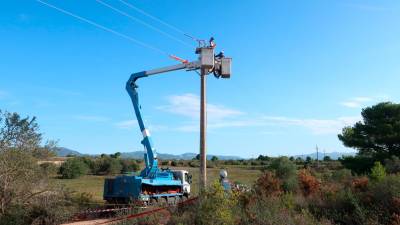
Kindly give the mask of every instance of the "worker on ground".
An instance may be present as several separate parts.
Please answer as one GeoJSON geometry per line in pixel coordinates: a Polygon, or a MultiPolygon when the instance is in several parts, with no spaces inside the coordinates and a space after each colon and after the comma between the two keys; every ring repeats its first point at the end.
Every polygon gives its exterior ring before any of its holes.
{"type": "Polygon", "coordinates": [[[231,184],[227,177],[228,176],[227,171],[223,169],[223,170],[220,171],[220,179],[219,181],[222,186],[223,187],[225,191],[231,191],[232,187],[231,189],[231,184]]]}

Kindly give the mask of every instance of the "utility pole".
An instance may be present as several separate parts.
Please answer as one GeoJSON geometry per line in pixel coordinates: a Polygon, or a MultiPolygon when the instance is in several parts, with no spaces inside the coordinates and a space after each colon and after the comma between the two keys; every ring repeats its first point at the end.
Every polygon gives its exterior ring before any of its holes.
{"type": "Polygon", "coordinates": [[[207,161],[206,148],[206,130],[207,126],[206,95],[206,76],[212,72],[216,78],[230,79],[231,73],[231,58],[225,57],[223,51],[215,55],[214,52],[215,45],[214,38],[210,38],[209,45],[199,42],[199,46],[196,50],[196,54],[200,55],[199,56],[200,68],[200,107],[200,171],[199,180],[200,190],[205,190],[207,183],[207,176],[206,165],[207,161]]]}
{"type": "Polygon", "coordinates": [[[201,91],[200,108],[200,186],[203,190],[206,186],[207,179],[206,162],[207,159],[206,154],[206,130],[207,122],[206,101],[206,78],[207,72],[205,69],[201,69],[200,74],[200,83],[201,81],[200,87],[201,91]]]}
{"type": "Polygon", "coordinates": [[[319,167],[319,152],[318,145],[316,145],[317,159],[317,167],[319,167]]]}

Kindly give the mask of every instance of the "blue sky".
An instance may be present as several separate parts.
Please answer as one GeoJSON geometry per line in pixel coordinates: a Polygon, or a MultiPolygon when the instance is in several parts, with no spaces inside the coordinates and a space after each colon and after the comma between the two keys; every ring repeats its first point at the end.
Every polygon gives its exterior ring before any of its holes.
{"type": "MultiPolygon", "coordinates": [[[[342,146],[336,137],[342,127],[359,120],[361,108],[382,101],[400,101],[400,63],[400,1],[353,1],[347,0],[315,1],[199,1],[125,0],[131,4],[197,37],[206,38],[215,36],[217,48],[233,58],[233,73],[230,80],[219,80],[208,76],[208,152],[212,154],[254,157],[259,154],[276,155],[291,155],[313,152],[316,144],[324,151],[353,151],[342,146]]],[[[144,47],[66,15],[32,0],[3,1],[0,11],[0,109],[37,117],[45,138],[59,140],[59,145],[87,153],[106,153],[141,150],[141,137],[129,98],[124,88],[125,83],[131,73],[177,63],[158,52],[144,47]]],[[[139,88],[144,116],[159,152],[175,154],[198,151],[198,112],[199,78],[194,72],[181,71],[140,80],[139,88]]],[[[139,13],[116,0],[103,1],[169,34],[172,38],[118,13],[93,0],[81,1],[47,0],[52,4],[175,55],[194,61],[194,43],[178,32],[139,13]]]]}

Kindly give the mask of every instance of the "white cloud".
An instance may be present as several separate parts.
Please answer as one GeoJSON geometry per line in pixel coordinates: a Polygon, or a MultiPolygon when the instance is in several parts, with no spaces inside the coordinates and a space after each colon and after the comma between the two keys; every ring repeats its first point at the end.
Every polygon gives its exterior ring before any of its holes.
{"type": "MultiPolygon", "coordinates": [[[[210,130],[225,128],[264,127],[273,127],[278,130],[281,127],[302,127],[317,135],[324,134],[338,134],[344,126],[351,125],[360,120],[360,116],[352,117],[341,117],[330,119],[296,118],[276,116],[256,115],[249,115],[243,112],[220,105],[208,104],[207,111],[208,122],[207,127],[210,130]]],[[[199,126],[198,120],[199,114],[199,96],[192,94],[185,94],[181,95],[174,95],[167,98],[169,104],[158,107],[158,109],[171,113],[189,118],[190,120],[184,122],[176,127],[169,128],[173,130],[184,132],[199,132],[199,126]]],[[[349,107],[357,107],[363,103],[373,101],[373,99],[368,97],[356,97],[351,99],[347,105],[349,107]]]]}
{"type": "MultiPolygon", "coordinates": [[[[340,117],[333,119],[310,119],[285,117],[273,116],[260,116],[253,119],[245,119],[237,118],[229,119],[221,121],[209,121],[207,126],[209,130],[219,129],[224,128],[231,128],[260,127],[258,128],[267,127],[274,127],[274,129],[279,130],[280,128],[291,127],[299,127],[304,128],[308,130],[313,134],[317,135],[338,134],[343,127],[354,124],[356,122],[361,120],[361,116],[349,117],[340,117]]],[[[183,132],[199,132],[199,127],[198,123],[193,122],[179,126],[176,130],[183,132]]]]}
{"type": "MultiPolygon", "coordinates": [[[[194,119],[200,118],[199,117],[200,100],[199,96],[189,93],[186,94],[169,96],[167,99],[169,104],[162,106],[156,108],[173,114],[180,115],[194,119]]],[[[237,110],[228,108],[224,106],[220,105],[211,104],[207,104],[207,112],[208,120],[212,121],[219,120],[240,115],[244,113],[237,110]]]]}
{"type": "Polygon", "coordinates": [[[309,130],[314,134],[337,134],[345,126],[351,125],[358,121],[362,120],[359,116],[353,117],[341,117],[334,119],[303,119],[283,117],[274,117],[266,116],[263,118],[267,121],[274,122],[278,125],[289,126],[294,126],[303,127],[309,130]]]}
{"type": "Polygon", "coordinates": [[[340,103],[342,105],[346,107],[353,108],[359,108],[363,106],[365,106],[366,103],[372,102],[376,100],[377,100],[377,98],[365,97],[355,97],[340,103]]]}
{"type": "Polygon", "coordinates": [[[84,121],[93,122],[106,122],[110,120],[110,118],[102,116],[88,115],[78,115],[80,116],[75,116],[76,119],[84,121]]]}

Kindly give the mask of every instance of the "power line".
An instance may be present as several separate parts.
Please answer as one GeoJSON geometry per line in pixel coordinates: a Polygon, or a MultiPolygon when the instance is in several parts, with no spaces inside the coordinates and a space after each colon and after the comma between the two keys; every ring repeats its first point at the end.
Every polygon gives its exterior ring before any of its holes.
{"type": "Polygon", "coordinates": [[[120,14],[125,16],[132,20],[145,26],[167,37],[180,43],[184,45],[192,48],[192,46],[181,40],[165,32],[160,29],[149,24],[125,12],[110,5],[100,0],[96,0],[98,3],[103,5],[115,11],[120,14]]]}
{"type": "Polygon", "coordinates": [[[56,10],[65,14],[73,17],[77,19],[92,25],[98,28],[102,29],[115,35],[119,36],[144,47],[158,52],[165,55],[170,56],[168,53],[158,48],[143,42],[124,34],[114,30],[106,27],[90,20],[77,15],[65,10],[51,4],[45,2],[41,0],[35,0],[40,3],[56,10]]]}
{"type": "Polygon", "coordinates": [[[174,30],[179,33],[196,41],[198,41],[200,40],[194,37],[194,36],[189,34],[173,25],[162,20],[150,14],[127,2],[123,0],[119,0],[119,1],[127,6],[132,9],[154,20],[174,30]]]}

